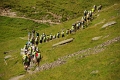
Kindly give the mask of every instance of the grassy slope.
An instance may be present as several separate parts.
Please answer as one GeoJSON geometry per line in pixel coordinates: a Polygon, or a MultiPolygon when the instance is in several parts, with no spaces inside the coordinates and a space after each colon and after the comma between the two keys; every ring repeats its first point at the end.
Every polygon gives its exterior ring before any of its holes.
{"type": "MultiPolygon", "coordinates": [[[[120,16],[118,15],[120,6],[118,5],[116,5],[116,6],[109,9],[110,10],[108,13],[108,10],[103,10],[105,11],[101,12],[99,17],[95,19],[94,20],[88,28],[84,30],[78,31],[75,34],[67,36],[67,37],[54,40],[49,42],[50,43],[45,43],[41,45],[39,45],[40,48],[44,57],[42,61],[41,65],[47,62],[51,62],[62,56],[65,56],[66,54],[70,54],[79,50],[85,49],[90,47],[94,47],[94,46],[104,42],[105,41],[109,39],[111,39],[117,36],[120,36],[119,29],[120,31],[119,25],[120,25],[119,21],[120,16]],[[105,17],[107,23],[107,21],[116,20],[117,22],[118,23],[112,26],[107,29],[105,29],[101,30],[100,28],[103,24],[97,25],[99,26],[94,26],[94,24],[95,24],[102,21],[105,17]],[[51,48],[52,44],[53,44],[67,38],[71,38],[69,37],[74,37],[75,39],[72,43],[62,46],[53,49],[51,48]],[[99,41],[92,42],[91,39],[92,38],[96,36],[102,36],[111,35],[107,38],[98,40],[99,41]],[[114,16],[115,18],[112,17],[114,16]]],[[[115,53],[119,55],[119,51],[120,52],[118,48],[119,47],[119,43],[117,43],[113,45],[115,45],[116,46],[111,49],[111,47],[112,45],[108,47],[108,49],[100,54],[90,56],[83,59],[83,63],[79,60],[74,59],[74,58],[71,60],[66,64],[59,67],[57,67],[53,69],[41,72],[36,75],[34,75],[31,77],[29,78],[38,80],[41,79],[49,79],[47,80],[56,79],[67,79],[65,80],[72,79],[81,79],[82,76],[82,79],[94,78],[99,79],[99,78],[104,79],[109,78],[106,76],[109,76],[111,78],[120,77],[113,71],[119,72],[117,68],[119,68],[119,66],[118,64],[119,60],[115,55],[116,54],[112,54],[115,53]],[[102,67],[100,64],[105,63],[103,59],[107,56],[101,55],[104,54],[108,55],[108,53],[111,53],[111,55],[107,59],[114,58],[116,66],[110,66],[110,68],[104,67],[105,64],[102,67]],[[101,74],[94,77],[91,77],[95,75],[90,75],[90,72],[93,70],[98,70],[103,73],[101,74]],[[91,68],[91,65],[96,65],[95,67],[91,68]],[[103,60],[99,63],[99,59],[101,59],[103,60]],[[88,78],[84,76],[88,75],[89,74],[88,78]],[[80,65],[82,64],[86,64],[82,66],[80,66],[80,65]],[[95,68],[99,66],[101,67],[99,68],[95,68]],[[98,64],[93,64],[94,62],[98,64]],[[46,76],[47,74],[51,76],[46,76]],[[115,58],[113,57],[114,55],[115,57],[115,58]],[[111,71],[112,69],[113,73],[111,71]],[[112,75],[113,77],[110,76],[112,75]],[[74,63],[74,67],[73,65],[74,63]]],[[[14,30],[17,35],[18,36],[11,34],[12,31],[10,31],[10,33],[12,36],[16,36],[11,39],[8,39],[12,37],[10,35],[7,40],[7,38],[5,38],[6,41],[4,42],[2,37],[0,40],[3,42],[0,42],[0,45],[2,45],[0,49],[0,73],[0,79],[4,79],[5,80],[10,78],[10,77],[18,75],[24,73],[23,68],[23,66],[21,62],[21,56],[19,55],[20,49],[24,45],[26,41],[22,40],[18,38],[19,36],[19,34],[17,33],[16,28],[12,28],[10,26],[10,29],[16,29],[14,30]],[[7,51],[12,50],[16,50],[10,53],[15,59],[9,59],[7,60],[8,64],[7,67],[4,63],[3,58],[5,55],[3,55],[3,52],[7,50],[7,51]]],[[[76,22],[78,20],[82,18],[78,18],[65,23],[42,30],[39,30],[40,33],[44,32],[49,33],[51,33],[52,31],[53,34],[59,31],[63,28],[70,28],[72,23],[76,22]]],[[[7,23],[3,21],[8,20],[8,21],[10,22],[8,23],[13,25],[16,20],[16,19],[12,21],[11,20],[10,18],[5,18],[0,17],[2,23],[0,27],[4,26],[8,26],[9,27],[7,23]]],[[[21,32],[20,30],[26,26],[26,21],[24,21],[21,19],[19,19],[23,21],[18,21],[25,23],[19,28],[17,28],[19,33],[20,32],[21,32]]],[[[20,36],[27,34],[28,33],[23,31],[20,34],[20,36]]],[[[29,22],[31,23],[30,26],[36,25],[36,23],[29,22]]],[[[106,58],[106,63],[108,63],[109,62],[106,58]]],[[[4,31],[5,28],[4,28],[0,30],[3,31],[4,31]]],[[[16,24],[14,27],[19,25],[20,24],[16,24]]],[[[39,25],[38,23],[37,27],[39,25]]],[[[0,35],[1,37],[2,35],[2,34],[0,35]]],[[[4,34],[5,36],[7,35],[5,34],[4,34]]]]}
{"type": "Polygon", "coordinates": [[[1,16],[0,17],[0,21],[1,19],[0,24],[0,35],[1,33],[0,38],[1,36],[0,42],[3,42],[4,40],[4,42],[8,40],[9,38],[9,40],[14,38],[18,37],[27,36],[25,35],[29,32],[27,31],[31,31],[33,29],[41,29],[39,30],[43,29],[43,25],[44,27],[45,28],[50,26],[43,24],[39,24],[35,22],[29,20],[19,19],[9,18],[1,16]]]}
{"type": "Polygon", "coordinates": [[[59,80],[63,79],[64,80],[119,80],[120,78],[120,56],[119,52],[120,54],[119,46],[120,48],[120,44],[118,41],[117,43],[110,45],[112,46],[106,47],[108,48],[104,51],[100,53],[95,55],[91,55],[87,57],[80,59],[79,57],[75,58],[73,58],[70,60],[65,64],[61,66],[57,67],[56,68],[41,72],[34,75],[30,75],[23,79],[24,80],[28,79],[31,80],[59,80]],[[92,71],[96,71],[97,69],[98,73],[95,73],[91,74],[92,71]]]}
{"type": "Polygon", "coordinates": [[[30,32],[33,28],[35,29],[39,29],[41,30],[46,28],[49,27],[48,25],[44,24],[39,24],[28,20],[12,18],[4,17],[0,16],[0,46],[1,44],[0,49],[0,69],[1,67],[0,72],[0,79],[7,79],[12,76],[20,74],[22,72],[23,74],[23,67],[21,63],[20,50],[20,48],[22,48],[26,42],[26,41],[23,40],[18,37],[23,37],[27,35],[28,33],[29,30],[30,32]],[[7,52],[11,51],[11,52],[7,54],[10,55],[12,55],[12,58],[7,60],[8,65],[6,66],[4,62],[4,57],[8,55],[4,55],[3,53],[6,51],[9,51],[7,52]],[[12,71],[12,75],[11,73],[12,71]]]}
{"type": "MultiPolygon", "coordinates": [[[[81,80],[79,79],[86,80],[90,79],[93,80],[116,80],[120,79],[119,75],[120,73],[119,67],[120,67],[119,63],[120,61],[120,51],[119,49],[120,43],[118,42],[107,47],[105,51],[101,52],[100,54],[92,55],[88,56],[83,59],[74,58],[70,60],[65,64],[63,65],[50,70],[44,71],[34,75],[27,75],[29,76],[24,79],[28,79],[28,78],[32,80],[32,79],[37,80],[62,80],[60,79],[69,80],[81,80]],[[97,70],[99,71],[98,74],[89,74],[93,71],[94,71],[97,70]],[[50,76],[47,76],[48,75],[50,76]]],[[[63,46],[60,46],[54,49],[55,50],[51,49],[51,46],[52,44],[60,41],[64,39],[59,40],[55,40],[50,42],[46,44],[43,44],[40,46],[44,57],[41,64],[42,64],[45,62],[50,62],[55,60],[61,56],[65,56],[66,54],[70,54],[79,50],[80,50],[96,46],[97,45],[106,41],[107,40],[112,39],[120,35],[119,29],[120,30],[119,24],[120,26],[119,20],[120,22],[119,9],[120,8],[119,3],[118,5],[108,8],[104,9],[101,13],[100,11],[100,16],[95,19],[87,29],[76,32],[76,34],[74,35],[66,36],[69,37],[74,37],[75,39],[73,42],[63,46]],[[93,25],[100,22],[104,20],[102,19],[106,19],[104,23],[115,20],[118,23],[106,29],[101,29],[101,27],[103,24],[103,23],[96,26],[93,25]],[[97,41],[91,41],[92,38],[96,36],[103,36],[103,37],[107,36],[108,35],[110,36],[104,39],[101,39],[97,41]],[[62,54],[63,53],[65,54],[62,54]]],[[[61,28],[65,26],[70,24],[70,22],[56,26],[59,28],[59,27],[61,28]]],[[[56,28],[53,27],[52,29],[54,32],[56,28]]],[[[76,20],[77,22],[77,19],[76,20]]]]}
{"type": "Polygon", "coordinates": [[[75,18],[74,19],[78,17],[78,16],[82,16],[83,14],[82,12],[86,9],[91,9],[89,8],[95,4],[97,5],[101,4],[105,7],[114,3],[117,1],[120,1],[118,0],[112,0],[114,1],[108,0],[99,0],[95,1],[91,0],[90,1],[86,0],[63,0],[65,1],[56,0],[58,1],[54,0],[33,0],[35,1],[29,0],[11,0],[7,1],[5,0],[1,0],[0,6],[2,6],[12,8],[12,10],[17,11],[20,16],[26,15],[24,16],[29,17],[36,19],[50,19],[54,21],[56,18],[52,15],[46,12],[50,12],[59,16],[61,16],[63,17],[59,20],[64,21],[66,21],[67,18],[71,19],[75,18]]]}

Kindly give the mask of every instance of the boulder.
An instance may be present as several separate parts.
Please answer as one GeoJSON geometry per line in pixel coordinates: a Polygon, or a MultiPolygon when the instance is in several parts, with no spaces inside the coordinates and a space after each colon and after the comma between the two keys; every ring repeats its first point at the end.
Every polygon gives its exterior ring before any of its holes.
{"type": "Polygon", "coordinates": [[[101,28],[106,28],[108,26],[116,24],[116,21],[113,21],[109,22],[103,25],[101,28]]]}
{"type": "Polygon", "coordinates": [[[5,60],[12,57],[11,55],[8,55],[4,57],[5,60]]]}
{"type": "Polygon", "coordinates": [[[102,36],[100,36],[92,38],[93,41],[100,39],[102,36]]]}
{"type": "Polygon", "coordinates": [[[54,48],[56,46],[65,44],[70,42],[73,41],[73,38],[69,38],[71,39],[64,40],[62,41],[52,45],[54,48]]]}
{"type": "Polygon", "coordinates": [[[97,70],[93,71],[89,74],[96,74],[100,72],[97,70]]]}

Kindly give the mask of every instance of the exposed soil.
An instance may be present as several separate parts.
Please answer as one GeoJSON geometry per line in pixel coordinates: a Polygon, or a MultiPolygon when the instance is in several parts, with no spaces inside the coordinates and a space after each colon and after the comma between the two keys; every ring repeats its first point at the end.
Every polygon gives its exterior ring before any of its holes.
{"type": "Polygon", "coordinates": [[[18,80],[26,75],[19,75],[21,76],[17,76],[10,79],[8,80],[18,80]]]}
{"type": "MultiPolygon", "coordinates": [[[[5,8],[0,8],[0,16],[4,16],[14,18],[20,18],[24,19],[31,20],[38,23],[43,23],[56,24],[60,24],[60,22],[53,22],[50,20],[43,20],[45,19],[41,20],[31,19],[30,18],[22,17],[17,16],[16,12],[11,12],[11,9],[5,8]]],[[[56,16],[54,17],[56,17],[58,16],[52,13],[49,14],[56,16]]]]}

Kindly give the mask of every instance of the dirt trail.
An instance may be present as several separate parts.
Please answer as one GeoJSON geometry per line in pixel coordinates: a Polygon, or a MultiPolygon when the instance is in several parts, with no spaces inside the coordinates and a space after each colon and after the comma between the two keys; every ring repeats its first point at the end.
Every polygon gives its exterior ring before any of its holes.
{"type": "Polygon", "coordinates": [[[26,75],[19,75],[21,76],[14,77],[8,80],[18,80],[26,75]]]}
{"type": "Polygon", "coordinates": [[[24,17],[21,17],[17,16],[16,12],[11,12],[11,9],[7,9],[6,7],[6,9],[0,8],[0,16],[4,16],[14,18],[20,18],[28,20],[31,20],[38,23],[43,23],[56,24],[61,24],[58,22],[53,22],[50,20],[40,20],[32,19],[24,17]]]}
{"type": "MultiPolygon", "coordinates": [[[[107,41],[92,48],[84,49],[86,50],[81,50],[72,54],[67,55],[60,58],[57,58],[59,59],[55,61],[50,63],[46,63],[42,65],[38,68],[37,68],[33,71],[29,70],[28,73],[31,74],[35,74],[37,72],[47,70],[61,65],[66,63],[67,61],[68,60],[73,57],[77,57],[75,56],[79,57],[79,59],[83,58],[87,56],[90,56],[92,54],[96,54],[101,52],[105,50],[106,48],[106,46],[108,46],[116,42],[120,42],[120,36],[113,39],[109,40],[107,40],[107,41]]],[[[25,76],[26,75],[19,75],[21,76],[17,76],[10,79],[8,80],[19,80],[21,78],[25,76]]]]}
{"type": "MultiPolygon", "coordinates": [[[[4,16],[14,18],[20,18],[24,19],[31,20],[38,23],[43,23],[56,24],[61,24],[58,22],[53,22],[50,20],[40,20],[32,19],[24,17],[18,17],[16,13],[17,12],[11,12],[11,9],[5,8],[7,9],[0,8],[0,16],[4,16]]],[[[48,12],[48,13],[57,18],[61,18],[61,16],[58,16],[52,13],[53,12],[48,12]]],[[[118,4],[115,4],[105,9],[101,10],[101,12],[105,10],[107,10],[115,6],[116,5],[118,4]]]]}

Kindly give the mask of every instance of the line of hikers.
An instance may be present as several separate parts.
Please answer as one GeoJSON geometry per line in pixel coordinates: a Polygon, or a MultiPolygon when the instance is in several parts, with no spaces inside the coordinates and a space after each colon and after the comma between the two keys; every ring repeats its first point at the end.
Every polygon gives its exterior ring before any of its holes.
{"type": "Polygon", "coordinates": [[[38,46],[39,43],[48,42],[51,40],[55,39],[56,38],[64,37],[66,32],[66,35],[71,34],[81,28],[82,29],[86,28],[93,19],[93,14],[97,11],[99,12],[101,10],[102,6],[100,5],[97,7],[95,4],[92,9],[89,11],[85,10],[84,13],[84,14],[80,21],[77,21],[77,22],[73,24],[71,28],[66,30],[66,31],[65,33],[63,29],[60,34],[60,32],[57,32],[59,33],[53,35],[52,33],[49,35],[47,35],[44,33],[40,35],[39,33],[34,30],[33,31],[28,33],[28,41],[25,45],[23,49],[21,49],[21,53],[23,56],[23,58],[22,58],[25,70],[27,70],[29,66],[33,64],[34,62],[38,67],[39,65],[39,63],[41,59],[41,54],[39,49],[38,46]]]}
{"type": "Polygon", "coordinates": [[[31,66],[35,64],[35,65],[39,67],[39,65],[41,58],[41,53],[39,48],[38,47],[38,42],[39,44],[38,40],[39,36],[37,33],[36,39],[34,39],[35,37],[35,30],[32,31],[32,36],[28,36],[28,39],[32,38],[30,39],[32,40],[27,40],[29,41],[25,44],[23,49],[21,49],[22,61],[23,61],[24,69],[27,70],[29,66],[31,66]]]}
{"type": "Polygon", "coordinates": [[[75,32],[79,29],[82,28],[80,29],[85,29],[93,19],[93,15],[97,10],[99,12],[101,10],[102,6],[100,5],[98,6],[94,5],[92,9],[89,11],[86,10],[85,9],[84,14],[80,21],[75,22],[77,23],[72,24],[72,26],[69,30],[68,28],[64,33],[64,30],[60,31],[62,32],[57,32],[57,34],[52,34],[52,33],[49,35],[44,34],[46,33],[42,33],[40,36],[39,33],[35,32],[35,30],[33,30],[33,31],[28,33],[28,41],[29,41],[33,44],[39,45],[38,44],[38,43],[49,42],[49,41],[57,38],[64,37],[65,35],[66,33],[66,35],[71,34],[74,32],[75,32]],[[36,38],[35,36],[36,33],[36,38]]]}

